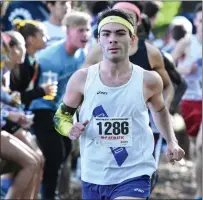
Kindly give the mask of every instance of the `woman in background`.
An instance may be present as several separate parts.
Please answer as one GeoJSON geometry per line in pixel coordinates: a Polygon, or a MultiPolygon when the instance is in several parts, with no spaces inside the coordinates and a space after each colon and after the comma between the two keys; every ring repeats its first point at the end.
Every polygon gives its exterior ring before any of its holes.
{"type": "MultiPolygon", "coordinates": [[[[39,189],[40,179],[42,168],[40,161],[40,159],[32,149],[21,141],[16,137],[7,132],[2,130],[1,135],[1,143],[0,156],[1,160],[0,165],[0,174],[11,172],[15,172],[14,178],[11,185],[11,181],[7,181],[7,183],[10,187],[4,199],[36,199],[39,189]]],[[[1,34],[1,70],[5,69],[5,65],[10,69],[15,66],[16,63],[23,61],[25,52],[25,43],[23,37],[18,33],[13,31],[8,34],[1,34]]],[[[1,126],[3,130],[6,123],[6,120],[10,120],[15,123],[24,123],[25,119],[23,115],[19,112],[9,111],[5,109],[1,109],[1,126]]]]}
{"type": "Polygon", "coordinates": [[[43,97],[43,96],[51,94],[56,88],[56,86],[45,84],[47,85],[41,85],[41,87],[37,87],[38,76],[39,72],[39,66],[35,59],[35,53],[45,47],[47,39],[46,37],[45,28],[43,24],[39,22],[31,20],[14,20],[14,29],[20,33],[24,38],[27,52],[26,53],[24,62],[20,64],[11,70],[10,77],[10,89],[13,91],[17,91],[21,93],[21,100],[27,110],[30,104],[34,99],[43,97]]]}

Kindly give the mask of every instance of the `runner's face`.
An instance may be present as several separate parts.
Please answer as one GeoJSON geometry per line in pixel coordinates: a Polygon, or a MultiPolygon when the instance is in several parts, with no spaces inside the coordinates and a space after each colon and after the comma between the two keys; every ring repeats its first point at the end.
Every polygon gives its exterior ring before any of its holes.
{"type": "Polygon", "coordinates": [[[120,24],[116,23],[108,23],[102,27],[99,36],[99,42],[101,46],[103,53],[104,57],[109,60],[113,62],[118,62],[124,60],[129,54],[129,48],[131,44],[132,40],[131,36],[130,38],[129,30],[124,26],[120,24]]]}

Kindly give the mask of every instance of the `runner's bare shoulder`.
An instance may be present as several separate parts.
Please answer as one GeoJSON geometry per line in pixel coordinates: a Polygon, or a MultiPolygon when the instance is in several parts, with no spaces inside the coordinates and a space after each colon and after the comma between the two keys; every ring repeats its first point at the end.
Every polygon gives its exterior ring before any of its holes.
{"type": "Polygon", "coordinates": [[[73,74],[69,80],[67,86],[67,88],[71,88],[71,90],[77,91],[83,94],[84,85],[85,85],[87,77],[88,72],[88,68],[83,68],[78,70],[74,73],[73,74]]]}
{"type": "Polygon", "coordinates": [[[149,71],[145,70],[144,73],[144,81],[143,79],[145,91],[145,96],[149,97],[147,99],[154,95],[154,94],[161,93],[163,90],[163,82],[161,76],[155,71],[149,71]]]}
{"type": "Polygon", "coordinates": [[[72,75],[71,79],[74,80],[75,80],[80,83],[85,83],[86,81],[87,76],[88,72],[88,68],[82,68],[78,70],[72,75]]]}

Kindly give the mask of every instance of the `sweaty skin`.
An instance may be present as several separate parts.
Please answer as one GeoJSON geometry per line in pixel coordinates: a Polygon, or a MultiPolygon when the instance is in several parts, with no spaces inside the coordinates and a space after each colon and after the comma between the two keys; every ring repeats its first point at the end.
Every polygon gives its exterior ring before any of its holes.
{"type": "MultiPolygon", "coordinates": [[[[153,70],[154,70],[161,76],[163,83],[163,94],[165,102],[165,105],[169,108],[172,101],[173,100],[174,92],[173,86],[168,74],[165,68],[163,58],[159,50],[151,44],[147,42],[145,42],[147,50],[149,62],[153,70]]],[[[101,61],[103,57],[102,52],[102,50],[99,44],[95,44],[89,51],[84,64],[83,63],[82,68],[85,68],[95,64],[101,61]]],[[[136,53],[137,49],[137,43],[135,40],[135,42],[131,48],[130,53],[130,55],[132,55],[136,53]]]]}

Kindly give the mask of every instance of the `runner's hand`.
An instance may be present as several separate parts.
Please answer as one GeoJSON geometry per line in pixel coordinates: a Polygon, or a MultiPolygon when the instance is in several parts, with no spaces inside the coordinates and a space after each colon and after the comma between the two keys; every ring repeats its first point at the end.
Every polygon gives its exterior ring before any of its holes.
{"type": "Polygon", "coordinates": [[[69,138],[72,140],[75,140],[79,138],[80,136],[84,131],[86,126],[89,122],[90,121],[86,120],[82,123],[80,122],[75,123],[72,127],[69,134],[69,138]]]}
{"type": "Polygon", "coordinates": [[[184,157],[185,153],[183,149],[179,146],[177,142],[171,141],[173,142],[168,143],[167,148],[166,154],[169,161],[173,164],[175,164],[175,161],[179,161],[184,157]]]}

